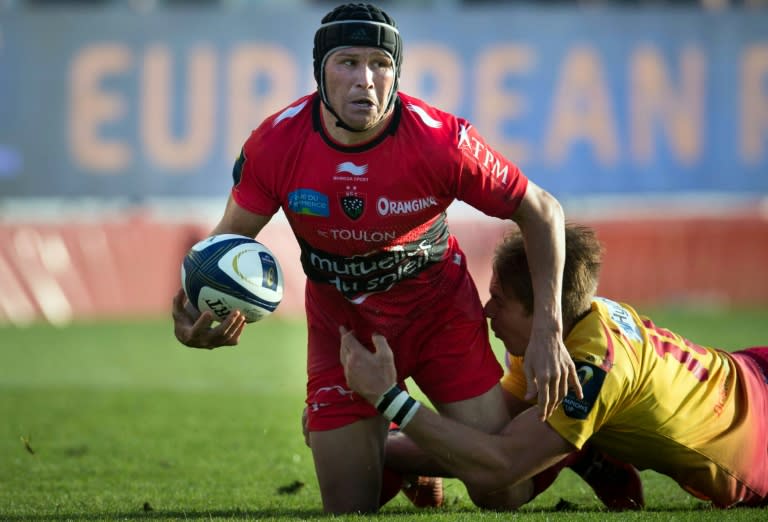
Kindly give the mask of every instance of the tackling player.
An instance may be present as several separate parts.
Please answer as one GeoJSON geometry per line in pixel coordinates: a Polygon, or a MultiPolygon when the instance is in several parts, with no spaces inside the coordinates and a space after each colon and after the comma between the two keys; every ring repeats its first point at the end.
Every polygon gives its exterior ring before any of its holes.
{"type": "Polygon", "coordinates": [[[524,241],[519,234],[507,238],[497,249],[490,288],[491,297],[485,307],[493,331],[503,342],[509,355],[509,370],[502,383],[522,411],[503,429],[503,436],[489,435],[452,421],[425,408],[396,387],[391,350],[384,336],[374,336],[375,354],[363,348],[351,332],[342,332],[342,359],[350,386],[388,416],[399,418],[402,431],[449,472],[460,478],[474,490],[484,490],[512,510],[531,500],[555,478],[552,471],[569,463],[571,453],[586,444],[641,469],[651,469],[673,478],[685,491],[720,508],[768,505],[768,428],[765,417],[768,410],[768,347],[752,348],[731,353],[696,344],[638,314],[628,305],[595,296],[602,249],[591,229],[569,225],[566,229],[566,255],[563,295],[564,339],[579,371],[584,398],[570,394],[545,423],[521,398],[525,387],[520,360],[532,332],[533,296],[524,241]]]}
{"type": "MultiPolygon", "coordinates": [[[[515,221],[522,228],[530,254],[536,303],[526,366],[530,396],[538,396],[540,417],[547,417],[572,385],[580,391],[576,369],[561,341],[560,301],[563,259],[563,211],[552,196],[528,180],[515,165],[491,148],[470,123],[398,91],[403,50],[402,39],[393,19],[374,5],[353,3],[339,6],[324,17],[314,39],[314,74],[319,88],[266,119],[247,139],[233,170],[234,185],[223,216],[211,234],[232,233],[255,237],[279,209],[283,210],[300,245],[302,266],[307,277],[305,299],[308,328],[308,370],[307,397],[309,438],[325,510],[332,513],[371,512],[378,509],[388,423],[368,403],[348,388],[339,358],[339,323],[357,332],[366,340],[376,331],[396,342],[397,382],[411,377],[444,414],[483,431],[496,432],[509,421],[498,379],[503,372],[490,347],[483,310],[464,255],[446,223],[446,208],[458,198],[491,216],[515,221]]],[[[216,326],[210,313],[197,313],[180,290],[175,299],[173,312],[176,338],[189,347],[208,348],[237,344],[246,323],[237,311],[216,326]]]]}

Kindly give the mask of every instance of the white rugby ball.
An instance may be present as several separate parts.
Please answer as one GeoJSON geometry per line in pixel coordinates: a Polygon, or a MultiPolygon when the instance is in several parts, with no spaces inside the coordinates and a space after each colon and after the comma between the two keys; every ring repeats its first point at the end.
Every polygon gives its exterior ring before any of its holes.
{"type": "Polygon", "coordinates": [[[210,310],[219,321],[223,320],[234,310],[240,310],[249,323],[261,320],[275,311],[283,297],[283,273],[277,259],[266,246],[250,237],[233,234],[221,234],[209,237],[192,246],[184,258],[181,269],[182,286],[190,302],[200,311],[210,310]]]}

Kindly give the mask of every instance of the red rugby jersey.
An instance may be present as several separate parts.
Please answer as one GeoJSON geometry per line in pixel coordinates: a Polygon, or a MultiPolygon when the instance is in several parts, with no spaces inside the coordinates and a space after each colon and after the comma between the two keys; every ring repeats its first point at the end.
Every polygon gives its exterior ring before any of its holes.
{"type": "Polygon", "coordinates": [[[315,92],[300,99],[265,120],[248,138],[233,171],[234,183],[232,196],[241,207],[260,215],[272,215],[282,207],[300,244],[303,268],[309,279],[334,285],[350,299],[386,290],[402,280],[416,278],[427,268],[459,252],[455,241],[451,240],[445,219],[445,209],[457,198],[491,216],[508,219],[518,207],[527,187],[527,179],[515,165],[493,150],[467,121],[439,110],[416,98],[399,92],[394,115],[388,128],[370,142],[353,146],[340,145],[326,134],[321,123],[320,99],[315,92]]]}

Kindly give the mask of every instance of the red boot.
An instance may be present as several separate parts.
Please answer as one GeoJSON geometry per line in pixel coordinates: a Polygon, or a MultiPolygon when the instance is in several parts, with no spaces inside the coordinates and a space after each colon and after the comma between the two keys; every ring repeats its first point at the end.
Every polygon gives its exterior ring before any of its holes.
{"type": "Polygon", "coordinates": [[[444,501],[443,481],[441,477],[416,476],[411,478],[406,478],[404,482],[401,490],[405,495],[416,507],[423,508],[436,508],[442,506],[444,501]]]}
{"type": "Polygon", "coordinates": [[[581,477],[594,491],[596,495],[610,511],[638,510],[644,508],[643,486],[637,469],[630,464],[622,462],[594,448],[588,444],[580,453],[580,458],[568,466],[581,477]]]}

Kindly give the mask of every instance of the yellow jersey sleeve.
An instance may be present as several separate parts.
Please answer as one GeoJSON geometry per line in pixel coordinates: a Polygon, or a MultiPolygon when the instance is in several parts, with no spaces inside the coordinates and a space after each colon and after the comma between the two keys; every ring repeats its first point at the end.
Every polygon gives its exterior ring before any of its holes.
{"type": "MultiPolygon", "coordinates": [[[[687,491],[700,498],[712,500],[717,506],[727,507],[743,501],[768,498],[768,430],[766,420],[768,409],[768,378],[759,366],[741,353],[731,353],[698,344],[658,325],[626,304],[595,297],[590,313],[575,325],[564,341],[576,365],[584,396],[581,400],[570,392],[546,423],[578,449],[588,440],[597,448],[640,469],[652,469],[673,478],[687,491]]],[[[501,385],[516,397],[525,392],[525,382],[522,359],[510,357],[501,385]]]]}
{"type": "Polygon", "coordinates": [[[523,366],[523,356],[513,356],[507,353],[505,356],[505,373],[501,381],[502,388],[523,402],[527,385],[523,366]]]}

